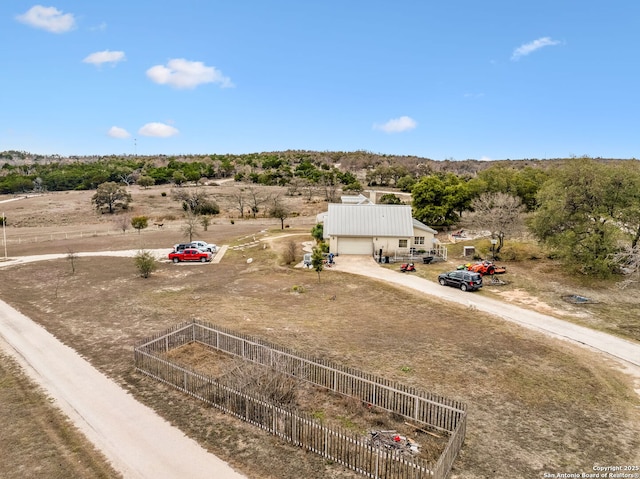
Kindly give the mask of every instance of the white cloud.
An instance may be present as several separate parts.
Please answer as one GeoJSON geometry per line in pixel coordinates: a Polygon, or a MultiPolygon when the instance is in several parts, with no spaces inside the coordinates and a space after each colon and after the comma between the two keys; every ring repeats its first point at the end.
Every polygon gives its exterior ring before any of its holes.
{"type": "Polygon", "coordinates": [[[128,131],[122,128],[116,126],[112,126],[108,131],[108,135],[113,138],[120,139],[125,139],[130,137],[131,136],[128,131]]]}
{"type": "Polygon", "coordinates": [[[25,24],[54,33],[63,33],[72,30],[75,26],[75,19],[73,14],[64,14],[54,7],[45,7],[40,5],[36,5],[23,14],[16,17],[17,20],[25,24]]]}
{"type": "Polygon", "coordinates": [[[102,22],[101,24],[89,28],[90,31],[105,31],[107,30],[107,26],[106,22],[102,22]]]}
{"type": "Polygon", "coordinates": [[[417,125],[417,122],[411,118],[407,116],[402,116],[396,119],[392,119],[383,124],[374,124],[373,127],[374,129],[383,131],[387,133],[393,133],[402,132],[414,129],[417,125]]]}
{"type": "Polygon", "coordinates": [[[139,129],[139,134],[144,136],[155,137],[170,137],[178,134],[180,132],[175,128],[166,124],[155,122],[151,122],[153,123],[148,123],[139,129]]]}
{"type": "Polygon", "coordinates": [[[480,161],[495,161],[491,158],[486,156],[482,156],[479,160],[480,161]]]}
{"type": "Polygon", "coordinates": [[[560,41],[553,40],[549,37],[542,37],[529,43],[521,45],[521,46],[515,49],[511,57],[511,60],[517,60],[522,57],[528,55],[533,52],[541,48],[548,46],[552,46],[560,44],[560,41]]]}
{"type": "Polygon", "coordinates": [[[229,77],[223,76],[222,72],[213,67],[209,67],[200,62],[181,59],[170,59],[166,66],[162,65],[157,65],[148,69],[146,73],[151,80],[159,84],[167,84],[175,88],[182,89],[191,89],[201,84],[208,83],[217,83],[223,88],[232,87],[234,86],[229,77]]]}
{"type": "Polygon", "coordinates": [[[83,62],[93,64],[99,66],[105,63],[110,63],[114,65],[119,62],[125,60],[125,53],[121,51],[112,51],[106,50],[99,52],[95,52],[89,55],[83,59],[83,62]]]}

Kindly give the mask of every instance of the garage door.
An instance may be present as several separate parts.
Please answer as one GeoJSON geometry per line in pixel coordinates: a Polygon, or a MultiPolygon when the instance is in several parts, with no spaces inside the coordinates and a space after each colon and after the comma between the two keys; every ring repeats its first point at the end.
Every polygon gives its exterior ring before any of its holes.
{"type": "Polygon", "coordinates": [[[338,238],[338,254],[343,255],[347,254],[370,255],[373,253],[373,243],[372,238],[368,237],[360,238],[352,237],[354,238],[338,238]]]}

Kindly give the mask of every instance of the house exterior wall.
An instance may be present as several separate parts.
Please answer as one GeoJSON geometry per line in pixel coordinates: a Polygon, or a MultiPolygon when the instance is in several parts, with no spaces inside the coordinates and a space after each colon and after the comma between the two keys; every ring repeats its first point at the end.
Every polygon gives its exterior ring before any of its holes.
{"type": "Polygon", "coordinates": [[[409,245],[405,248],[399,247],[399,243],[401,239],[406,240],[408,245],[412,244],[411,243],[411,238],[403,237],[373,237],[374,243],[374,253],[378,255],[381,249],[383,256],[389,256],[393,257],[400,254],[406,254],[409,249],[409,245]]]}
{"type": "Polygon", "coordinates": [[[415,248],[416,251],[421,250],[429,251],[433,249],[433,246],[435,237],[434,233],[418,228],[414,228],[414,235],[410,243],[411,247],[415,248]],[[424,237],[424,244],[417,244],[414,239],[424,237]]]}

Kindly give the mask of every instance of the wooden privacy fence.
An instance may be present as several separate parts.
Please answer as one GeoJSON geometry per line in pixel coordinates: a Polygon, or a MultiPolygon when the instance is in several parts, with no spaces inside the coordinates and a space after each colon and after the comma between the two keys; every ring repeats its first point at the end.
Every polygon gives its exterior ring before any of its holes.
{"type": "Polygon", "coordinates": [[[295,445],[316,453],[371,478],[390,479],[443,479],[447,477],[464,441],[466,429],[466,404],[425,392],[360,371],[323,360],[318,360],[279,346],[201,321],[194,321],[176,326],[143,341],[134,348],[135,365],[137,370],[261,428],[295,445]],[[194,342],[261,365],[291,376],[399,415],[424,429],[432,428],[448,435],[448,441],[443,452],[435,463],[416,457],[399,455],[393,450],[374,447],[370,441],[340,428],[324,426],[304,413],[278,405],[265,398],[238,391],[218,380],[177,365],[164,358],[170,350],[194,342]]]}

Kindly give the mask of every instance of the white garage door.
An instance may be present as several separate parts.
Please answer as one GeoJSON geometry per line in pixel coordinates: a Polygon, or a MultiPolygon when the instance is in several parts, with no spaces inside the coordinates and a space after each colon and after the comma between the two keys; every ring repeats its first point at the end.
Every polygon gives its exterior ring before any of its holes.
{"type": "Polygon", "coordinates": [[[372,238],[368,237],[361,238],[354,237],[350,238],[338,238],[338,254],[343,255],[347,254],[366,255],[371,255],[373,252],[373,243],[372,238]]]}

